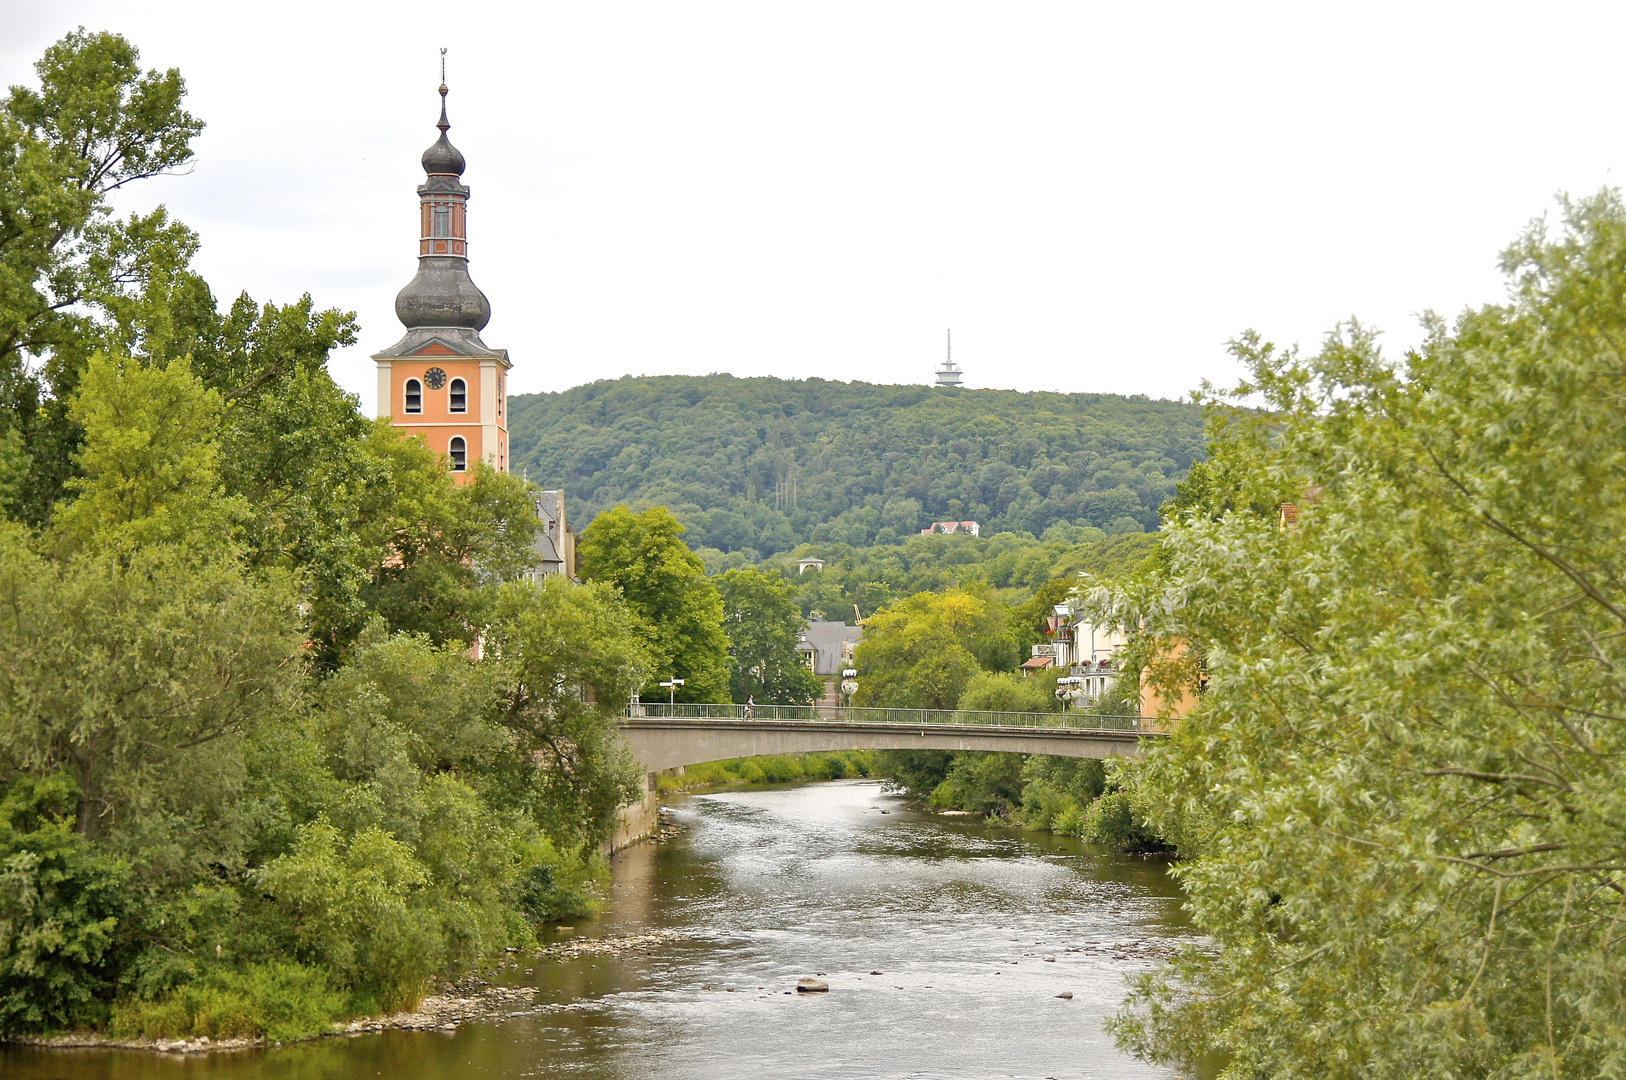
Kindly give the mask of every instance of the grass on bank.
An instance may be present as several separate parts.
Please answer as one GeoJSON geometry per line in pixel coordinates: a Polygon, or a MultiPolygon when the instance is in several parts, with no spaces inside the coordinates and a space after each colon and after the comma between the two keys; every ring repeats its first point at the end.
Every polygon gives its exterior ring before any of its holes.
{"type": "Polygon", "coordinates": [[[662,773],[658,779],[658,792],[666,793],[752,784],[869,777],[873,771],[873,754],[863,751],[836,752],[765,756],[709,762],[662,773]]]}
{"type": "Polygon", "coordinates": [[[214,1040],[263,1037],[272,1041],[290,1041],[322,1034],[333,1021],[348,1013],[348,995],[334,986],[329,973],[320,967],[272,960],[237,970],[220,970],[176,989],[158,1001],[126,1000],[115,1006],[108,1029],[119,1038],[168,1038],[206,1036],[214,1040]]]}

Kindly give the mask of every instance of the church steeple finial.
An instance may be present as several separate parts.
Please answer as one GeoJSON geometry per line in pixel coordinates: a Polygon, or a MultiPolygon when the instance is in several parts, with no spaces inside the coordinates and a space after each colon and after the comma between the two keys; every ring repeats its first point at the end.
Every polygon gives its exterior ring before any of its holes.
{"type": "Polygon", "coordinates": [[[446,97],[448,93],[448,88],[446,80],[446,59],[447,49],[443,47],[440,51],[441,61],[441,79],[438,91],[441,97],[441,114],[436,127],[444,134],[450,127],[446,110],[446,97]]]}
{"type": "Polygon", "coordinates": [[[440,132],[440,137],[422,156],[421,162],[426,174],[460,176],[466,165],[463,155],[450,143],[446,133],[450,126],[447,115],[446,100],[448,89],[445,79],[445,61],[446,49],[441,48],[441,82],[438,89],[441,99],[441,109],[439,119],[436,125],[440,132]]]}

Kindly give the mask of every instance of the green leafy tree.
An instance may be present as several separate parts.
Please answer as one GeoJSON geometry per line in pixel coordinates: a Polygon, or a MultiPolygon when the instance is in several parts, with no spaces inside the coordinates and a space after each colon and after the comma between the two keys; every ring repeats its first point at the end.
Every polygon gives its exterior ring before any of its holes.
{"type": "Polygon", "coordinates": [[[733,702],[744,702],[750,697],[764,704],[810,704],[822,696],[823,682],[807,666],[798,647],[805,623],[791,587],[780,574],[738,567],[713,579],[722,600],[730,657],[730,686],[733,702]]]}
{"type": "Polygon", "coordinates": [[[375,1007],[390,1010],[415,1007],[439,962],[444,945],[422,900],[431,879],[428,870],[415,856],[412,848],[374,826],[347,837],[324,818],[301,827],[294,849],[267,864],[257,875],[258,884],[286,908],[294,920],[302,954],[341,974],[375,1007]]]}
{"type": "Polygon", "coordinates": [[[983,672],[973,676],[966,686],[957,703],[957,708],[964,710],[1003,712],[1059,712],[1059,701],[1055,695],[1058,673],[1052,671],[1026,676],[1012,672],[983,672]]]}
{"type": "Polygon", "coordinates": [[[133,361],[108,359],[99,355],[91,359],[68,413],[85,437],[75,457],[82,473],[66,484],[77,496],[57,514],[56,531],[69,551],[83,548],[118,556],[156,544],[198,543],[215,548],[230,543],[237,523],[249,515],[244,500],[226,497],[219,480],[219,450],[214,436],[221,408],[219,396],[194,377],[184,359],[162,369],[143,369],[133,361]]]}
{"type": "Polygon", "coordinates": [[[371,429],[362,449],[380,474],[362,495],[355,531],[373,578],[360,592],[360,599],[394,629],[427,634],[436,643],[471,642],[486,622],[487,587],[519,578],[530,566],[533,539],[541,525],[526,482],[477,461],[466,484],[452,484],[445,463],[416,436],[405,436],[381,419],[371,429]]]}
{"type": "Polygon", "coordinates": [[[206,745],[233,736],[257,718],[276,711],[293,689],[299,640],[293,601],[285,582],[250,580],[232,563],[165,546],[141,551],[124,560],[88,555],[60,565],[32,553],[14,527],[0,537],[0,753],[8,768],[41,774],[67,771],[77,786],[76,828],[84,835],[99,836],[143,810],[184,813],[184,774],[206,745]]]}
{"type": "Polygon", "coordinates": [[[0,1037],[92,1020],[116,973],[116,931],[127,904],[128,867],[92,846],[84,836],[74,831],[76,793],[61,773],[41,778],[26,776],[12,780],[0,801],[0,1037]]]}
{"type": "MultiPolygon", "coordinates": [[[[1599,1077],[1626,1071],[1626,991],[1617,954],[1626,883],[1622,719],[1626,714],[1626,583],[1619,564],[1626,519],[1626,444],[1621,440],[1626,294],[1626,207],[1616,191],[1566,204],[1557,236],[1537,222],[1503,257],[1513,285],[1511,302],[1464,313],[1454,326],[1430,317],[1428,341],[1398,364],[1382,357],[1369,330],[1349,325],[1311,356],[1245,336],[1235,348],[1253,374],[1238,396],[1265,404],[1262,414],[1214,403],[1219,466],[1166,536],[1167,569],[1121,607],[1174,657],[1184,641],[1202,652],[1210,681],[1199,707],[1136,775],[1133,802],[1166,837],[1198,812],[1210,815],[1215,831],[1179,872],[1206,944],[1163,973],[1142,978],[1116,1032],[1137,1053],[1169,1062],[1223,1054],[1223,1077],[1599,1077]],[[1285,522],[1276,507],[1287,501],[1300,512],[1285,522]]],[[[1190,680],[1189,666],[1152,664],[1154,681],[1190,680]]]]}
{"type": "Polygon", "coordinates": [[[658,660],[642,690],[651,698],[668,696],[656,686],[660,676],[685,679],[685,685],[677,689],[676,699],[693,702],[721,702],[729,699],[729,643],[723,629],[723,605],[716,586],[706,577],[702,561],[682,543],[684,528],[665,507],[654,507],[637,514],[618,506],[595,517],[584,532],[577,548],[578,569],[583,578],[612,585],[639,617],[644,644],[658,660]]]}
{"type": "Polygon", "coordinates": [[[647,681],[654,659],[644,646],[638,615],[607,584],[580,585],[550,574],[539,583],[514,583],[498,591],[489,646],[507,668],[499,716],[523,756],[539,763],[535,776],[538,820],[548,834],[566,843],[596,846],[611,838],[617,810],[642,795],[641,779],[618,732],[630,695],[647,681]]]}
{"type": "Polygon", "coordinates": [[[1001,602],[982,591],[952,590],[944,594],[921,593],[885,608],[867,620],[864,637],[855,650],[855,662],[861,675],[854,705],[940,709],[954,709],[967,685],[982,671],[1007,669],[1016,665],[1016,648],[1001,602]]]}
{"type": "Polygon", "coordinates": [[[32,524],[43,524],[73,469],[71,461],[80,435],[65,411],[86,359],[95,349],[112,346],[103,337],[115,310],[154,280],[174,275],[190,257],[196,242],[189,230],[169,220],[163,208],[124,219],[113,217],[108,196],[119,187],[184,166],[191,158],[190,143],[203,126],[180,106],[186,90],[178,72],[140,71],[136,49],[119,35],[78,31],[51,46],[36,67],[39,88],[13,87],[0,110],[0,271],[0,414],[32,463],[22,484],[10,496],[13,510],[32,524]]]}

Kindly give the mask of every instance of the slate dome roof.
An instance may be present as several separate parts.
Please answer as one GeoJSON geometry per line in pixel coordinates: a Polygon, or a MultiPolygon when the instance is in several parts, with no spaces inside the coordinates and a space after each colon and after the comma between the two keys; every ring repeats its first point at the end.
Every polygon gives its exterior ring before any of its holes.
{"type": "Polygon", "coordinates": [[[450,126],[447,118],[445,98],[448,91],[444,83],[439,88],[442,99],[441,115],[437,125],[441,133],[437,141],[422,153],[421,162],[426,174],[446,174],[461,176],[465,166],[465,158],[449,141],[446,133],[450,126]]]}
{"type": "MultiPolygon", "coordinates": [[[[477,332],[488,324],[491,312],[488,300],[469,276],[467,260],[463,255],[439,254],[420,254],[418,271],[396,297],[395,308],[398,319],[410,330],[425,328],[459,328],[477,332]]],[[[465,157],[447,140],[448,123],[445,102],[447,87],[443,84],[438,88],[442,98],[441,114],[437,126],[441,133],[439,139],[421,155],[423,166],[427,174],[460,176],[465,167],[465,157]]],[[[431,181],[430,185],[450,185],[449,189],[467,195],[459,180],[431,181]]],[[[429,188],[420,188],[420,194],[429,188]]]]}

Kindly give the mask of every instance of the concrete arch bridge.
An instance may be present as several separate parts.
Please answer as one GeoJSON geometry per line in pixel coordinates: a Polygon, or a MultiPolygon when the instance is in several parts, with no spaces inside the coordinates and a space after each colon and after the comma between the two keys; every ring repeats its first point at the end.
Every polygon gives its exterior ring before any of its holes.
{"type": "Polygon", "coordinates": [[[1018,713],[862,708],[823,710],[807,707],[665,704],[632,705],[620,732],[647,775],[646,795],[641,803],[626,808],[612,849],[627,845],[654,829],[658,812],[655,775],[664,770],[718,760],[757,756],[853,750],[916,750],[993,751],[1089,758],[1136,755],[1147,740],[1165,737],[1149,720],[1136,716],[1100,716],[1077,713],[1018,713]]]}

